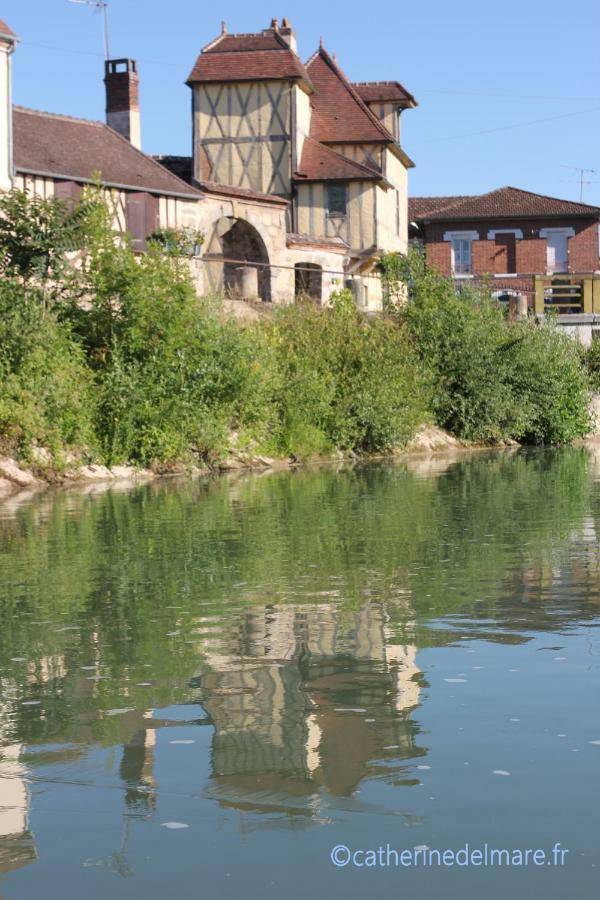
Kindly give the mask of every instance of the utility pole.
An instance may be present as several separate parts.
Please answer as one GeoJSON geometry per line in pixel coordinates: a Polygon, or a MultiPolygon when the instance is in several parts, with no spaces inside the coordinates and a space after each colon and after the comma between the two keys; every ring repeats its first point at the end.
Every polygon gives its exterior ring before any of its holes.
{"type": "Polygon", "coordinates": [[[572,169],[579,172],[580,197],[579,198],[580,202],[583,202],[584,185],[587,186],[596,182],[585,180],[585,175],[588,174],[592,175],[596,174],[596,170],[590,168],[586,168],[575,166],[563,165],[560,167],[572,169]]]}
{"type": "Polygon", "coordinates": [[[70,2],[88,6],[95,8],[98,12],[102,12],[103,20],[103,32],[104,42],[105,60],[110,59],[109,39],[108,16],[108,3],[103,0],[68,0],[70,2]]]}

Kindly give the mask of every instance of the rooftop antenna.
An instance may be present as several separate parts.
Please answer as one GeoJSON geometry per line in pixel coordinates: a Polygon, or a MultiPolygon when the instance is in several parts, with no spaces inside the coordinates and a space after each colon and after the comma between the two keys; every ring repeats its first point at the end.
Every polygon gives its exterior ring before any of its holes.
{"type": "Polygon", "coordinates": [[[102,12],[103,18],[103,30],[104,42],[105,60],[110,60],[109,40],[108,17],[108,3],[103,0],[68,0],[70,2],[95,8],[97,12],[102,12]]]}
{"type": "Polygon", "coordinates": [[[575,166],[563,165],[560,167],[572,169],[580,173],[579,181],[580,187],[580,196],[579,198],[580,202],[583,202],[584,185],[587,186],[596,182],[585,180],[585,175],[588,174],[592,175],[597,173],[595,169],[581,167],[575,166]]]}

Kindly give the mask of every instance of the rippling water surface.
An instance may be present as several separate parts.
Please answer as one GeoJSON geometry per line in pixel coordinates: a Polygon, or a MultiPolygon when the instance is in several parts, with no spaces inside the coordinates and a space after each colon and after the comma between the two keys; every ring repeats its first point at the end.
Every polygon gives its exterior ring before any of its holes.
{"type": "Polygon", "coordinates": [[[584,448],[550,452],[478,455],[467,459],[335,470],[327,468],[190,483],[163,482],[126,491],[58,492],[0,502],[0,898],[240,898],[373,897],[448,898],[596,898],[600,871],[600,460],[584,448]],[[551,848],[558,842],[569,851],[562,866],[482,867],[333,866],[331,849],[412,848],[551,848]]]}

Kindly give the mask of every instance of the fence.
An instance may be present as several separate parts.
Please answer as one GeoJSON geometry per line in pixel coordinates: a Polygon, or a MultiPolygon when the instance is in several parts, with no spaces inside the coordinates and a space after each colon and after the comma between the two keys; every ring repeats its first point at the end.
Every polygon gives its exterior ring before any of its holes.
{"type": "Polygon", "coordinates": [[[536,315],[544,315],[552,312],[561,315],[600,315],[600,276],[586,275],[566,274],[564,275],[534,276],[534,309],[536,315]]]}

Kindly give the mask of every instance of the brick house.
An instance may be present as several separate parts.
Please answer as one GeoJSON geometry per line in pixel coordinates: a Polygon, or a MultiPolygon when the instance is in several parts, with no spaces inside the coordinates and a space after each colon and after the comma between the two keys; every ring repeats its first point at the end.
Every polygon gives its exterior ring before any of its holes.
{"type": "Polygon", "coordinates": [[[457,280],[488,276],[493,277],[494,291],[498,297],[521,293],[532,297],[534,275],[587,274],[597,272],[600,266],[599,235],[600,208],[582,203],[558,199],[510,187],[505,187],[479,196],[417,197],[409,199],[410,234],[413,240],[423,244],[429,265],[445,275],[453,276],[457,280]]]}

